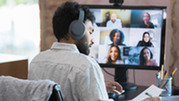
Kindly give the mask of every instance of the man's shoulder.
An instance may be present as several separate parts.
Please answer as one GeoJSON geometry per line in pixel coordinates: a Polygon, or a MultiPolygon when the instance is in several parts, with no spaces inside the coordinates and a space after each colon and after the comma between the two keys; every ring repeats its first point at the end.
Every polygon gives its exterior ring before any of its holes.
{"type": "Polygon", "coordinates": [[[49,49],[47,50],[42,51],[36,55],[33,59],[33,60],[40,59],[44,59],[42,58],[48,56],[48,53],[49,49]]]}
{"type": "Polygon", "coordinates": [[[80,54],[76,54],[76,56],[74,55],[75,56],[74,59],[70,59],[71,62],[73,62],[73,66],[74,66],[83,71],[85,71],[90,68],[99,68],[99,66],[97,62],[95,61],[96,60],[91,57],[84,54],[78,53],[80,54]]]}
{"type": "Polygon", "coordinates": [[[120,19],[116,19],[117,22],[121,22],[121,20],[120,19]]]}
{"type": "MultiPolygon", "coordinates": [[[[91,57],[84,54],[80,54],[82,53],[78,54],[75,54],[78,56],[74,59],[78,59],[77,60],[85,63],[86,64],[94,64],[96,61],[92,58],[91,57]]],[[[83,64],[83,63],[82,62],[82,64],[83,64]]]]}
{"type": "Polygon", "coordinates": [[[42,52],[41,52],[36,56],[35,57],[32,61],[33,62],[43,61],[56,63],[63,64],[67,64],[77,67],[89,67],[97,65],[97,62],[92,58],[84,54],[79,53],[75,52],[69,52],[71,51],[67,52],[69,51],[65,52],[54,52],[56,53],[49,51],[51,50],[47,50],[42,52]]]}

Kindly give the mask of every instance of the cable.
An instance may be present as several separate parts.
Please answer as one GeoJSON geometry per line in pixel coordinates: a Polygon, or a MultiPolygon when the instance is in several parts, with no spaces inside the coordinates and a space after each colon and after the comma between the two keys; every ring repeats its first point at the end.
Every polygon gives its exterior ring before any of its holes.
{"type": "Polygon", "coordinates": [[[133,69],[133,74],[134,84],[136,84],[135,75],[135,69],[133,69]]]}
{"type": "MultiPolygon", "coordinates": [[[[102,69],[103,71],[109,75],[115,78],[115,75],[110,73],[106,70],[103,68],[102,69]]],[[[115,81],[116,81],[120,78],[116,78],[115,81]]]]}
{"type": "MultiPolygon", "coordinates": [[[[109,75],[113,77],[116,77],[114,76],[116,75],[112,74],[103,68],[102,69],[103,71],[109,75]]],[[[136,84],[135,75],[135,69],[133,69],[133,76],[134,84],[136,84]]],[[[116,80],[120,79],[118,78],[114,79],[116,80]]]]}
{"type": "Polygon", "coordinates": [[[103,68],[102,68],[104,72],[105,72],[109,75],[113,77],[116,75],[110,73],[103,68]]]}

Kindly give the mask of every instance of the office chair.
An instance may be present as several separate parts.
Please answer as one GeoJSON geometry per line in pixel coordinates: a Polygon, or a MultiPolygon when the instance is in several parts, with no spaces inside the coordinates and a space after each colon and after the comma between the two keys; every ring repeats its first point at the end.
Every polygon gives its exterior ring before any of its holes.
{"type": "Polygon", "coordinates": [[[49,101],[64,101],[62,93],[60,88],[56,83],[53,87],[53,91],[51,96],[50,97],[49,101]]]}
{"type": "Polygon", "coordinates": [[[8,76],[0,76],[0,101],[64,101],[62,93],[60,89],[60,86],[54,82],[49,80],[27,80],[19,79],[14,77],[8,76]]]}

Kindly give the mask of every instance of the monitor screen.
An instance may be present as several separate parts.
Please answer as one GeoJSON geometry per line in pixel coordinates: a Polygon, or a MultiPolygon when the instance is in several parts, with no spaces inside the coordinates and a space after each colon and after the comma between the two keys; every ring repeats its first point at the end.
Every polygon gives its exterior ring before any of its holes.
{"type": "Polygon", "coordinates": [[[164,61],[163,56],[164,58],[164,50],[165,28],[165,24],[164,20],[166,19],[165,15],[166,15],[166,7],[146,7],[123,6],[121,7],[115,6],[93,5],[87,5],[93,13],[95,17],[94,29],[94,33],[92,34],[92,38],[94,43],[90,49],[90,56],[94,58],[99,64],[102,67],[128,68],[139,69],[154,69],[159,70],[164,61]]]}

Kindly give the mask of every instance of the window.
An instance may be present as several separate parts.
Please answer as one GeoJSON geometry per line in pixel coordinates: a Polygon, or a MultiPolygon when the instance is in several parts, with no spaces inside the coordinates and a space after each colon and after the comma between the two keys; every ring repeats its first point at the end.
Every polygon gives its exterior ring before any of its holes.
{"type": "Polygon", "coordinates": [[[11,54],[23,56],[28,58],[30,62],[33,57],[40,52],[40,22],[39,9],[38,0],[0,0],[0,45],[0,53],[3,54],[11,54]]]}

